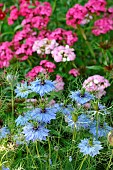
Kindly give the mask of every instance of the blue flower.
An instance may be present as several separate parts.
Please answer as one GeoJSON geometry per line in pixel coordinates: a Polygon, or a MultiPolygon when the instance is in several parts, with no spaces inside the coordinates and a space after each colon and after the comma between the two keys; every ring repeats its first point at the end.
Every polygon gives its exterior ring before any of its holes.
{"type": "Polygon", "coordinates": [[[65,116],[65,119],[67,123],[68,121],[68,126],[70,126],[72,128],[76,127],[78,131],[80,128],[84,128],[85,129],[89,127],[91,123],[91,121],[88,117],[87,115],[83,114],[82,114],[78,116],[78,120],[75,122],[73,121],[72,116],[73,115],[67,116],[65,116]]]}
{"type": "Polygon", "coordinates": [[[33,124],[30,123],[28,124],[27,125],[23,127],[23,134],[25,135],[26,141],[33,141],[33,142],[37,140],[42,141],[42,140],[46,140],[46,138],[48,135],[49,130],[44,127],[44,126],[39,124],[39,125],[35,127],[33,124]]]}
{"type": "Polygon", "coordinates": [[[45,93],[48,93],[54,90],[55,88],[55,84],[54,86],[55,83],[49,80],[46,80],[42,81],[37,79],[36,81],[31,82],[31,87],[32,91],[37,93],[41,95],[39,96],[44,96],[45,93]]]}
{"type": "Polygon", "coordinates": [[[30,141],[26,142],[28,141],[25,141],[25,137],[24,134],[21,133],[21,132],[17,132],[19,133],[13,137],[15,138],[13,138],[17,145],[22,145],[30,143],[28,142],[30,141]]]}
{"type": "Polygon", "coordinates": [[[2,170],[11,170],[9,168],[2,166],[2,170]]]}
{"type": "Polygon", "coordinates": [[[24,83],[19,84],[18,82],[16,89],[15,88],[16,97],[27,98],[29,93],[33,92],[30,90],[30,86],[27,86],[27,82],[24,83]]]}
{"type": "MultiPolygon", "coordinates": [[[[102,125],[98,125],[98,137],[106,137],[108,133],[112,130],[112,127],[108,126],[107,123],[104,122],[102,125]]],[[[97,132],[96,127],[96,121],[94,121],[92,125],[90,127],[90,131],[88,131],[96,137],[97,133],[96,135],[97,132]]]]}
{"type": "Polygon", "coordinates": [[[50,123],[50,122],[52,119],[56,119],[56,112],[57,112],[56,108],[52,107],[54,108],[50,107],[52,108],[47,108],[43,109],[39,108],[35,108],[31,113],[31,119],[36,120],[41,122],[50,123]]]}
{"type": "Polygon", "coordinates": [[[0,129],[0,139],[7,137],[8,134],[10,134],[10,132],[8,128],[6,127],[4,127],[0,129]]]}
{"type": "Polygon", "coordinates": [[[77,102],[78,103],[83,105],[84,104],[88,102],[93,99],[94,99],[94,96],[87,92],[84,92],[84,95],[81,95],[81,91],[74,91],[76,92],[71,92],[70,98],[72,98],[72,100],[77,102]]]}
{"type": "Polygon", "coordinates": [[[78,146],[78,148],[81,150],[79,151],[83,153],[83,155],[89,155],[93,157],[98,154],[99,154],[99,150],[100,150],[104,147],[101,146],[101,142],[100,141],[96,141],[94,138],[91,142],[89,139],[85,139],[81,140],[81,141],[78,146]]]}
{"type": "Polygon", "coordinates": [[[26,124],[27,123],[29,123],[27,122],[31,119],[24,116],[19,115],[17,119],[15,120],[16,124],[16,126],[20,126],[18,125],[22,126],[26,124]]]}
{"type": "Polygon", "coordinates": [[[65,105],[62,103],[60,104],[60,108],[61,110],[59,111],[66,115],[70,115],[74,110],[75,109],[71,106],[73,105],[65,105]]]}

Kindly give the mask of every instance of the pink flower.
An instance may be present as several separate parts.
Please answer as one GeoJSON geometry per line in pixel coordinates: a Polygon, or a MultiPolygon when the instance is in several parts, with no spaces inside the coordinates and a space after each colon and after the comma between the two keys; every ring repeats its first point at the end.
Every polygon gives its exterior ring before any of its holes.
{"type": "Polygon", "coordinates": [[[60,75],[56,75],[55,86],[56,90],[55,88],[55,91],[59,91],[64,89],[64,83],[62,77],[60,75]]]}
{"type": "Polygon", "coordinates": [[[27,73],[25,77],[28,78],[30,78],[30,81],[34,80],[39,73],[46,73],[46,70],[41,66],[35,66],[32,70],[27,73]]]}
{"type": "Polygon", "coordinates": [[[47,71],[48,72],[54,72],[55,67],[56,68],[55,64],[46,60],[42,60],[40,63],[40,65],[44,67],[47,71]]]}
{"type": "Polygon", "coordinates": [[[74,44],[78,39],[76,34],[71,31],[67,31],[61,28],[58,28],[56,29],[49,34],[48,37],[50,39],[54,39],[60,44],[65,44],[63,43],[70,45],[70,46],[74,44]]]}
{"type": "Polygon", "coordinates": [[[111,30],[113,30],[113,20],[109,18],[105,17],[105,18],[100,19],[96,21],[95,21],[93,30],[92,31],[93,34],[97,36],[99,36],[101,34],[105,34],[111,30]]]}
{"type": "Polygon", "coordinates": [[[101,98],[102,96],[106,94],[105,89],[106,88],[109,86],[110,86],[110,85],[107,79],[106,80],[103,76],[97,75],[93,75],[95,76],[92,76],[87,79],[83,82],[83,88],[87,89],[86,90],[86,91],[91,92],[93,92],[97,98],[101,98]]]}
{"type": "Polygon", "coordinates": [[[96,13],[98,16],[100,13],[101,12],[106,12],[106,4],[107,4],[105,0],[89,0],[85,5],[85,6],[90,13],[96,13]]]}
{"type": "Polygon", "coordinates": [[[36,51],[38,55],[39,54],[43,55],[46,54],[51,54],[51,52],[54,48],[58,46],[58,42],[57,44],[56,40],[50,40],[46,38],[43,39],[35,41],[32,49],[34,50],[32,51],[36,51]]]}
{"type": "Polygon", "coordinates": [[[78,77],[76,76],[80,75],[79,70],[74,68],[75,69],[71,69],[69,72],[69,74],[73,75],[74,77],[78,77]]]}
{"type": "Polygon", "coordinates": [[[52,52],[52,56],[56,62],[60,62],[63,61],[63,62],[67,61],[71,61],[75,59],[76,57],[75,53],[73,52],[74,50],[75,49],[71,48],[67,45],[65,46],[59,46],[55,48],[52,52]]]}
{"type": "Polygon", "coordinates": [[[14,54],[12,50],[10,49],[11,43],[7,41],[5,42],[3,42],[0,46],[0,68],[7,67],[10,65],[10,60],[13,58],[14,54]]]}
{"type": "Polygon", "coordinates": [[[16,6],[12,6],[10,10],[11,10],[10,15],[10,17],[8,19],[8,24],[11,25],[15,22],[14,21],[18,19],[19,15],[19,11],[16,6]]]}
{"type": "Polygon", "coordinates": [[[66,15],[66,24],[75,28],[76,28],[77,23],[78,25],[81,24],[81,23],[86,15],[88,13],[86,8],[78,4],[75,5],[75,6],[69,9],[66,15]]]}

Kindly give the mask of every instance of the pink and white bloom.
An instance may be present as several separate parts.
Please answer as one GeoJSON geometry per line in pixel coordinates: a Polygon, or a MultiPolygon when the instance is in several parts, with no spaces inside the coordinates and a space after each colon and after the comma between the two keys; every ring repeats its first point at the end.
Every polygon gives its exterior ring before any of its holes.
{"type": "Polygon", "coordinates": [[[102,96],[106,94],[105,87],[106,89],[109,85],[110,87],[110,84],[107,79],[106,80],[103,76],[97,75],[93,75],[95,76],[92,76],[87,79],[83,82],[83,88],[87,89],[86,90],[86,91],[94,93],[97,98],[101,98],[102,96]]]}
{"type": "Polygon", "coordinates": [[[34,49],[32,50],[38,52],[36,53],[42,55],[47,54],[51,54],[51,52],[54,48],[58,46],[58,42],[57,44],[56,40],[50,40],[47,38],[43,38],[45,39],[37,40],[35,41],[32,49],[34,49]]]}
{"type": "Polygon", "coordinates": [[[63,61],[64,62],[69,61],[73,61],[76,57],[75,53],[73,52],[74,50],[75,49],[71,48],[67,45],[65,46],[59,46],[54,49],[51,53],[52,53],[52,56],[56,62],[62,62],[63,61]]]}
{"type": "Polygon", "coordinates": [[[69,73],[70,74],[75,77],[79,76],[80,74],[78,69],[73,68],[73,69],[70,70],[69,73]]]}

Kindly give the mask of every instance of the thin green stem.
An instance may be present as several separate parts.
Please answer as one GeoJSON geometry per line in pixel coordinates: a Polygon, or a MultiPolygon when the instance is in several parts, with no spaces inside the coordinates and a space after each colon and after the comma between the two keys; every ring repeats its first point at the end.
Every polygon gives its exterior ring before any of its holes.
{"type": "Polygon", "coordinates": [[[14,94],[13,89],[14,91],[13,86],[12,84],[11,86],[11,96],[12,108],[12,117],[14,120],[14,94]]]}
{"type": "MultiPolygon", "coordinates": [[[[113,153],[111,153],[110,159],[107,167],[106,170],[109,170],[110,167],[111,166],[112,158],[113,157],[113,153]]],[[[113,152],[113,151],[112,151],[113,152]]]]}
{"type": "Polygon", "coordinates": [[[79,26],[79,29],[85,41],[86,45],[87,45],[92,56],[95,58],[95,54],[91,46],[91,45],[87,39],[86,35],[83,29],[79,26]]]}
{"type": "Polygon", "coordinates": [[[96,114],[96,138],[98,141],[98,130],[99,122],[98,124],[99,119],[99,115],[97,111],[96,114]]]}
{"type": "Polygon", "coordinates": [[[48,170],[50,170],[51,160],[51,149],[50,140],[48,136],[48,141],[49,153],[49,166],[48,170]]]}
{"type": "Polygon", "coordinates": [[[38,158],[40,162],[41,170],[42,170],[42,164],[39,152],[38,147],[38,142],[36,140],[36,150],[38,158]]]}
{"type": "Polygon", "coordinates": [[[83,166],[83,164],[85,161],[87,157],[87,154],[82,161],[80,165],[80,166],[79,170],[81,170],[83,166]]]}

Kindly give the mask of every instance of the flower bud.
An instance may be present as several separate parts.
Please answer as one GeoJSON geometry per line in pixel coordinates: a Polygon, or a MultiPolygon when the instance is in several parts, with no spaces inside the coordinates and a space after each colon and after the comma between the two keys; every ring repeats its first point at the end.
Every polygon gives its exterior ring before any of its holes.
{"type": "Polygon", "coordinates": [[[107,138],[110,145],[113,146],[113,130],[108,133],[108,138],[107,138]]]}

